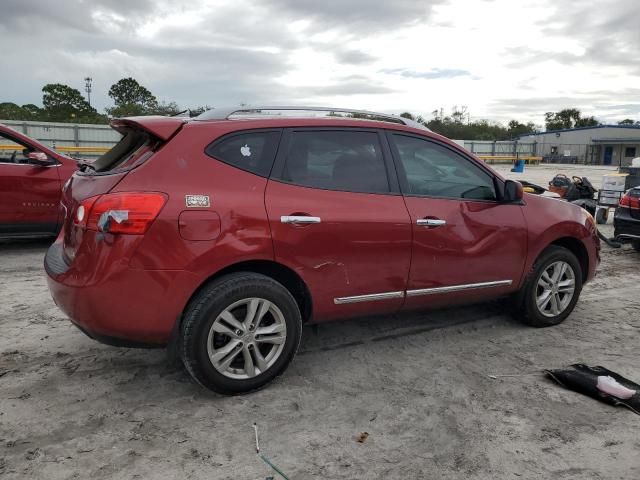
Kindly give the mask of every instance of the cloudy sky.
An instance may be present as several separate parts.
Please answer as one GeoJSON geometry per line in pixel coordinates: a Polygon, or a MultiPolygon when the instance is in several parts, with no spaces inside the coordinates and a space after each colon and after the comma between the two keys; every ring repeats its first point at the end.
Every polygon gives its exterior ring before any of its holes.
{"type": "Polygon", "coordinates": [[[543,113],[573,106],[606,122],[630,117],[640,121],[640,0],[239,0],[2,0],[0,12],[0,48],[3,62],[0,101],[41,104],[41,86],[60,81],[82,90],[84,76],[94,77],[93,105],[100,110],[109,105],[108,87],[122,77],[133,76],[161,100],[174,101],[185,107],[270,103],[331,105],[397,113],[408,110],[429,117],[434,109],[467,105],[472,117],[505,122],[512,118],[543,124],[543,113]]]}

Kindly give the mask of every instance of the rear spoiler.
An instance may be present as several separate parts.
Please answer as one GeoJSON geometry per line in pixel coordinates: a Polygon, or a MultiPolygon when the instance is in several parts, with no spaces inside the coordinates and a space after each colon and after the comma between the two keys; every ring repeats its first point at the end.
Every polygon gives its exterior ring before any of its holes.
{"type": "Polygon", "coordinates": [[[127,128],[138,128],[143,130],[163,141],[170,139],[187,121],[183,118],[156,116],[140,116],[134,117],[119,118],[115,119],[110,122],[111,127],[120,133],[124,134],[127,128]]]}

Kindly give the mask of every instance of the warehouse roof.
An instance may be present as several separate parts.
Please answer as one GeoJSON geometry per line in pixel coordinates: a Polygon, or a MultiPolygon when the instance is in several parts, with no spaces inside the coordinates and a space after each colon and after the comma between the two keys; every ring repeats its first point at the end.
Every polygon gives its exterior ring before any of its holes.
{"type": "Polygon", "coordinates": [[[610,143],[625,144],[629,144],[640,143],[640,137],[633,137],[631,138],[593,138],[591,142],[598,143],[610,143]]]}
{"type": "Polygon", "coordinates": [[[627,129],[631,129],[640,130],[640,125],[597,125],[599,126],[581,127],[566,129],[554,130],[542,132],[530,133],[521,135],[520,138],[530,136],[539,135],[552,134],[564,132],[570,132],[575,131],[597,129],[608,128],[627,129]]]}

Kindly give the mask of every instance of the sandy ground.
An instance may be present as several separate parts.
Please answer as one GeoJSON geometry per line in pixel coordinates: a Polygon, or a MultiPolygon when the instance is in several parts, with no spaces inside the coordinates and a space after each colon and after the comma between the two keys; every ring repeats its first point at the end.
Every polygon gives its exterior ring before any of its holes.
{"type": "MultiPolygon", "coordinates": [[[[229,398],[213,395],[191,382],[186,373],[167,365],[164,350],[116,349],[95,343],[71,325],[54,305],[47,290],[42,264],[46,242],[19,242],[0,246],[0,478],[83,479],[264,479],[275,474],[255,455],[252,423],[259,424],[263,452],[292,479],[387,479],[640,478],[640,417],[561,388],[544,377],[540,370],[579,362],[601,364],[639,382],[638,348],[640,336],[640,255],[627,248],[615,251],[603,246],[603,260],[596,280],[586,287],[574,313],[562,325],[547,329],[531,329],[510,318],[501,302],[413,316],[343,322],[305,331],[300,354],[282,377],[263,391],[246,396],[229,398]],[[355,441],[358,433],[370,433],[364,444],[355,441]],[[491,379],[487,375],[516,375],[491,379]]],[[[529,168],[521,178],[545,183],[559,168],[529,168]]],[[[587,176],[603,175],[599,168],[587,176]]],[[[602,228],[611,235],[611,225],[602,228]]]]}

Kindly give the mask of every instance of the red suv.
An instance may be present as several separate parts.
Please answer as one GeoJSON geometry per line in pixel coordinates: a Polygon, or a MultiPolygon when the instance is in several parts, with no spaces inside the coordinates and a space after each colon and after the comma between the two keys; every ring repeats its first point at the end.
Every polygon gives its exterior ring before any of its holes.
{"type": "Polygon", "coordinates": [[[594,276],[599,260],[599,243],[593,218],[581,208],[566,202],[523,193],[520,183],[507,180],[453,142],[401,117],[344,110],[342,116],[312,117],[302,107],[266,107],[249,110],[211,110],[194,119],[144,117],[113,120],[112,126],[124,135],[120,143],[101,158],[74,174],[62,197],[66,218],[62,232],[44,259],[50,289],[57,305],[90,337],[113,345],[177,345],[185,367],[198,382],[214,391],[230,394],[256,390],[283,372],[299,348],[302,324],[481,301],[503,296],[513,296],[520,319],[536,327],[559,324],[572,312],[584,284],[594,276]]]}
{"type": "Polygon", "coordinates": [[[60,209],[62,186],[77,168],[77,160],[58,153],[32,139],[0,123],[0,238],[55,236],[61,227],[63,216],[60,209]]]}

